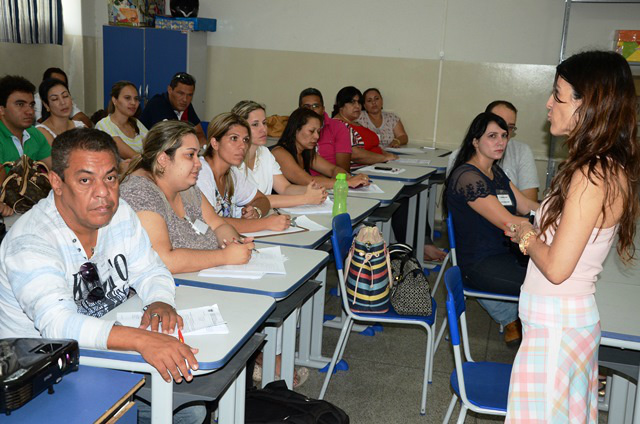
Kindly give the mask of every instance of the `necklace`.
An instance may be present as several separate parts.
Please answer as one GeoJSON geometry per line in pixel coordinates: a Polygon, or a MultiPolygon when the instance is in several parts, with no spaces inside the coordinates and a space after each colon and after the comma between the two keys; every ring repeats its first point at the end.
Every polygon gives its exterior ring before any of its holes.
{"type": "Polygon", "coordinates": [[[341,119],[342,120],[347,123],[352,124],[351,120],[350,120],[345,117],[340,113],[338,113],[338,115],[341,119]]]}

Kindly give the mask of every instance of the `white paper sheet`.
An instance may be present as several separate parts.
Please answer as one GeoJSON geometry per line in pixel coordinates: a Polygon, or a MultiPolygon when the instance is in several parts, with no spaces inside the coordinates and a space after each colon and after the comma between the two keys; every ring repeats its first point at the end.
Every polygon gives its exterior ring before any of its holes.
{"type": "Polygon", "coordinates": [[[301,227],[308,229],[310,231],[324,231],[329,230],[329,229],[320,224],[317,223],[306,216],[302,214],[302,216],[295,217],[296,221],[296,225],[298,225],[301,227]]]}
{"type": "Polygon", "coordinates": [[[301,215],[318,214],[332,214],[333,203],[331,199],[327,198],[322,204],[318,205],[303,205],[294,207],[286,208],[279,208],[280,211],[289,214],[301,215]]]}
{"type": "Polygon", "coordinates": [[[372,193],[370,194],[377,193],[384,193],[384,192],[377,184],[373,183],[372,182],[369,186],[365,186],[356,188],[349,188],[349,193],[372,193]]]}
{"type": "Polygon", "coordinates": [[[391,148],[387,147],[383,149],[394,154],[423,154],[427,151],[434,150],[433,148],[415,148],[409,147],[391,148]]]}
{"type": "MultiPolygon", "coordinates": [[[[217,304],[196,308],[186,309],[177,311],[182,318],[184,326],[182,331],[183,335],[220,334],[227,334],[229,330],[220,312],[217,304]]],[[[117,321],[124,326],[134,327],[137,328],[141,321],[143,312],[122,312],[117,314],[117,321]]],[[[178,338],[177,327],[176,330],[172,335],[178,338]]]]}
{"type": "MultiPolygon", "coordinates": [[[[246,237],[262,237],[278,235],[283,234],[289,234],[299,232],[306,230],[303,228],[299,228],[291,226],[285,230],[280,231],[266,230],[248,233],[242,233],[246,237]]],[[[297,223],[297,218],[296,221],[297,223]]]]}
{"type": "Polygon", "coordinates": [[[398,159],[390,162],[390,163],[394,163],[410,165],[429,165],[432,161],[428,159],[406,158],[400,158],[398,159]]]}
{"type": "Polygon", "coordinates": [[[199,276],[212,277],[243,278],[256,279],[262,277],[265,273],[278,274],[287,274],[284,265],[285,258],[281,252],[280,246],[259,249],[252,254],[250,261],[246,264],[240,265],[227,265],[204,269],[198,273],[199,276]]]}
{"type": "Polygon", "coordinates": [[[384,164],[382,165],[371,165],[360,169],[359,171],[366,174],[371,173],[388,174],[395,175],[400,174],[406,171],[406,169],[393,167],[384,164]]]}

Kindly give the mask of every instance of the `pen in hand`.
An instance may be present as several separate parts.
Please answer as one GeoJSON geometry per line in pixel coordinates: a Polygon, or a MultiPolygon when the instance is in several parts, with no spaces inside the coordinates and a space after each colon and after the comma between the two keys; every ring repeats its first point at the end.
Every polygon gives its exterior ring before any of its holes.
{"type": "MultiPolygon", "coordinates": [[[[232,240],[233,243],[240,244],[244,244],[243,241],[239,240],[234,237],[232,240]]],[[[257,249],[253,248],[252,247],[251,251],[256,253],[260,253],[257,249]]]]}

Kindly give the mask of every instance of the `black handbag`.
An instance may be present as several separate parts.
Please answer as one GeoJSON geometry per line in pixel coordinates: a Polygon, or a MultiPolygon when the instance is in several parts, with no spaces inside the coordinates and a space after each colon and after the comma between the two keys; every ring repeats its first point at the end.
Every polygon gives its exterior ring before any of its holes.
{"type": "Polygon", "coordinates": [[[432,314],[432,302],[430,285],[424,273],[421,265],[414,255],[413,248],[408,245],[400,243],[389,245],[389,251],[391,260],[392,276],[392,284],[390,300],[392,306],[398,315],[407,315],[428,316],[432,314]]]}

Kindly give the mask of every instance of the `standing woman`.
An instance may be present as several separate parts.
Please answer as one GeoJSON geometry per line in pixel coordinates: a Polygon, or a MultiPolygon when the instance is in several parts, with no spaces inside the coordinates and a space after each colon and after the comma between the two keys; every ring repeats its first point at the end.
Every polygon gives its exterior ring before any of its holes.
{"type": "Polygon", "coordinates": [[[111,93],[111,99],[109,103],[107,111],[109,115],[96,124],[96,128],[101,130],[111,135],[117,145],[118,151],[122,159],[129,159],[141,153],[143,141],[147,133],[147,129],[135,116],[137,115],[140,101],[136,88],[131,82],[125,81],[119,81],[112,86],[111,93]]]}
{"type": "Polygon", "coordinates": [[[238,167],[241,172],[245,172],[257,186],[259,190],[267,196],[273,208],[290,207],[309,204],[320,204],[326,199],[327,193],[325,189],[319,186],[313,181],[306,186],[291,184],[282,174],[279,164],[266,146],[267,140],[267,129],[265,108],[256,102],[247,100],[238,102],[234,107],[231,113],[235,113],[248,121],[251,131],[251,142],[243,163],[238,167]],[[278,194],[271,194],[273,190],[278,194]]]}
{"type": "Polygon", "coordinates": [[[266,230],[282,231],[290,227],[290,217],[286,215],[273,215],[267,216],[271,206],[269,201],[247,177],[244,173],[237,168],[243,161],[251,141],[249,124],[243,118],[233,113],[224,113],[214,117],[208,127],[208,143],[204,155],[200,160],[202,167],[197,185],[219,215],[239,232],[250,232],[266,230]]]}
{"type": "Polygon", "coordinates": [[[376,88],[369,88],[364,92],[362,100],[362,105],[365,110],[357,120],[357,123],[375,132],[380,138],[380,145],[383,147],[399,147],[408,144],[408,136],[400,119],[396,114],[389,112],[383,110],[383,99],[380,91],[376,88]]]}
{"type": "Polygon", "coordinates": [[[294,184],[305,185],[315,182],[326,189],[332,188],[336,177],[339,173],[346,173],[349,187],[357,187],[369,184],[368,176],[362,174],[350,176],[349,172],[331,163],[316,153],[316,147],[318,142],[320,129],[322,124],[320,115],[309,109],[300,108],[291,113],[284,131],[276,146],[272,150],[273,154],[280,166],[285,177],[294,184]],[[314,176],[310,175],[312,169],[320,175],[314,176]]]}
{"type": "Polygon", "coordinates": [[[568,155],[552,182],[549,195],[543,202],[537,214],[535,228],[527,223],[511,226],[511,236],[531,259],[520,298],[520,315],[524,328],[524,339],[516,357],[511,378],[507,418],[510,423],[543,423],[551,422],[596,423],[598,412],[598,364],[597,355],[600,338],[599,316],[594,296],[596,280],[617,233],[617,252],[626,263],[635,255],[634,237],[639,213],[638,180],[640,173],[640,151],[637,139],[635,90],[629,65],[622,56],[613,52],[591,51],[574,55],[558,65],[553,91],[546,105],[553,136],[567,136],[568,155]]]}
{"type": "Polygon", "coordinates": [[[67,84],[60,80],[51,78],[42,82],[39,87],[39,92],[42,104],[44,109],[42,114],[43,122],[35,125],[51,145],[54,139],[61,133],[74,128],[81,127],[85,127],[84,123],[80,121],[71,120],[69,116],[72,110],[73,102],[67,84]]]}

